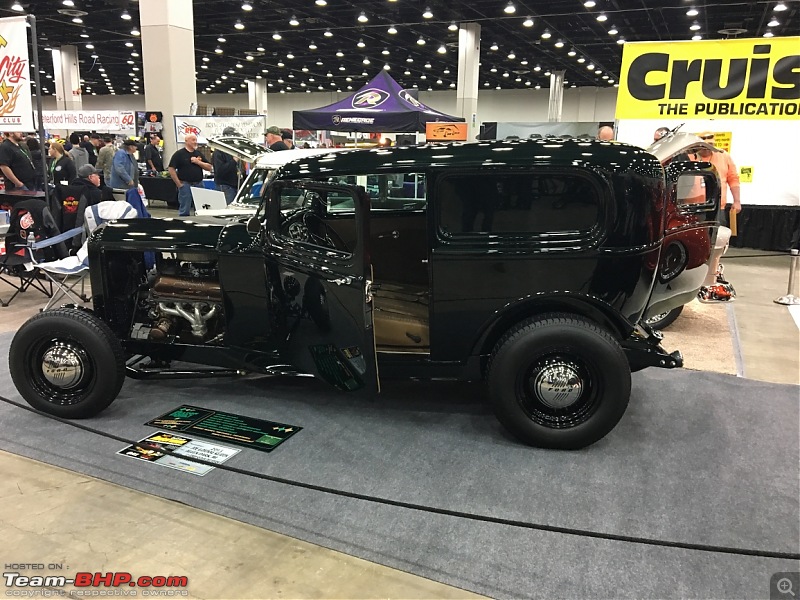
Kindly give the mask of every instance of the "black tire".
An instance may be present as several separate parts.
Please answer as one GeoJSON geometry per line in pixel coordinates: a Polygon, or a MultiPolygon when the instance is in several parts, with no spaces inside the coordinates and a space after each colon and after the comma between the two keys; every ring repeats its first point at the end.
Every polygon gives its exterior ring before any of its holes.
{"type": "Polygon", "coordinates": [[[656,315],[644,321],[650,327],[657,330],[662,330],[666,328],[674,322],[682,312],[684,308],[684,304],[667,312],[656,315]]]}
{"type": "Polygon", "coordinates": [[[628,361],[618,342],[602,327],[580,316],[565,314],[545,314],[528,320],[511,329],[495,346],[489,365],[488,380],[490,398],[497,418],[512,434],[527,444],[540,447],[563,449],[579,449],[595,443],[611,431],[623,416],[629,401],[631,386],[631,376],[628,361]],[[546,387],[554,378],[562,385],[546,387]]]}
{"type": "Polygon", "coordinates": [[[39,313],[22,325],[12,341],[9,354],[9,368],[15,386],[26,401],[38,410],[64,418],[77,419],[92,417],[102,411],[117,397],[125,379],[125,358],[121,344],[109,327],[93,313],[74,309],[60,308],[39,313]]]}

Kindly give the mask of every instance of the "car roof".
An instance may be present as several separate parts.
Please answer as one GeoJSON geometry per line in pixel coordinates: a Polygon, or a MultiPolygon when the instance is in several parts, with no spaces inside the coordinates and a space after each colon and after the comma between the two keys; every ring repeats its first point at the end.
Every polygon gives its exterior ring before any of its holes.
{"type": "Polygon", "coordinates": [[[617,142],[601,141],[573,138],[545,138],[534,140],[514,140],[467,142],[447,142],[414,146],[351,150],[327,156],[312,156],[286,163],[278,171],[276,178],[301,178],[325,176],[332,173],[349,174],[405,171],[409,172],[434,167],[483,167],[524,166],[533,164],[592,165],[611,171],[640,170],[643,176],[660,177],[662,172],[658,160],[642,148],[617,142]]]}
{"type": "Polygon", "coordinates": [[[299,159],[328,154],[338,151],[337,149],[327,148],[320,148],[310,149],[296,148],[292,149],[265,153],[256,159],[256,166],[260,168],[277,168],[282,166],[288,162],[299,159]]]}

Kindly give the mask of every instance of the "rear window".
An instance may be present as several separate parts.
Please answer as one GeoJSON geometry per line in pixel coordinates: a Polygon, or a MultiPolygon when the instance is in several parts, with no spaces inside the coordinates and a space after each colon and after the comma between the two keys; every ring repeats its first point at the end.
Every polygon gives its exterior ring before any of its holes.
{"type": "Polygon", "coordinates": [[[600,198],[598,189],[588,177],[573,173],[545,172],[531,173],[502,173],[490,172],[448,175],[439,180],[437,191],[439,203],[439,225],[441,234],[446,237],[472,236],[483,234],[511,235],[562,232],[586,233],[595,227],[599,216],[600,198]]]}

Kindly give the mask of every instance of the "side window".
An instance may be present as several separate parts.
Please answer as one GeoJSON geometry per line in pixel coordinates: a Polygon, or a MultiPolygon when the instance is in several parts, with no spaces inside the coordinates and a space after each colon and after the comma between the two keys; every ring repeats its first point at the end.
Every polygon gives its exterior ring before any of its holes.
{"type": "Polygon", "coordinates": [[[531,173],[500,173],[488,172],[451,175],[441,179],[437,189],[439,205],[439,228],[444,237],[472,236],[479,234],[544,234],[552,232],[587,232],[596,225],[599,214],[600,197],[597,189],[589,179],[579,174],[556,171],[531,173]]]}
{"type": "Polygon", "coordinates": [[[243,184],[238,194],[238,202],[249,203],[247,204],[259,203],[265,182],[273,171],[270,169],[254,168],[250,175],[243,184]]]}
{"type": "MultiPolygon", "coordinates": [[[[368,175],[344,175],[331,177],[326,180],[330,183],[345,184],[361,186],[366,191],[370,198],[372,211],[405,211],[424,210],[427,204],[427,192],[426,177],[424,173],[383,173],[368,175]]],[[[332,203],[329,210],[343,212],[347,211],[347,204],[340,204],[332,203]]],[[[352,203],[348,206],[352,211],[352,203]]]]}

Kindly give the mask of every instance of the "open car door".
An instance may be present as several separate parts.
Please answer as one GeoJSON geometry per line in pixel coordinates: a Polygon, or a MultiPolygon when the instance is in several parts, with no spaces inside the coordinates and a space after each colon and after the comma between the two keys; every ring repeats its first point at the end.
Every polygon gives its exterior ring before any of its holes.
{"type": "Polygon", "coordinates": [[[379,390],[373,326],[371,267],[369,260],[369,198],[361,187],[304,181],[279,181],[271,183],[267,217],[267,265],[276,298],[276,324],[284,341],[282,352],[285,359],[295,368],[314,375],[341,390],[375,392],[379,390]],[[351,206],[353,222],[343,226],[340,215],[333,220],[329,207],[351,206]]]}
{"type": "Polygon", "coordinates": [[[249,139],[242,136],[219,136],[207,140],[207,144],[214,150],[219,150],[236,157],[245,162],[254,163],[262,156],[273,151],[265,148],[249,139]]]}

